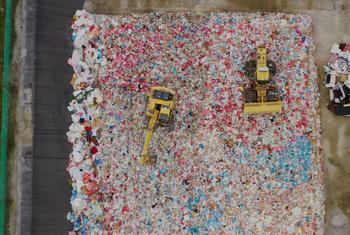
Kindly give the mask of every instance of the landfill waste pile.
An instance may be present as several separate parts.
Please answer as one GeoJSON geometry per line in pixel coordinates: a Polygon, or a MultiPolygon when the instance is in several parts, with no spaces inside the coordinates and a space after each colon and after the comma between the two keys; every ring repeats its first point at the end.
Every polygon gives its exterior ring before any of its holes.
{"type": "Polygon", "coordinates": [[[350,116],[350,43],[343,43],[339,44],[334,44],[331,49],[331,53],[329,57],[327,65],[324,66],[325,78],[325,85],[330,91],[330,102],[327,107],[336,114],[339,115],[350,116]]]}
{"type": "Polygon", "coordinates": [[[71,112],[72,123],[67,134],[73,147],[68,168],[72,181],[71,211],[68,216],[78,234],[263,234],[324,234],[324,194],[323,161],[320,152],[320,129],[318,81],[314,56],[315,50],[311,35],[312,22],[310,16],[275,13],[214,13],[208,14],[186,13],[157,13],[111,16],[95,15],[82,11],[77,11],[72,24],[74,50],[69,62],[75,72],[71,82],[74,89],[73,98],[68,107],[71,112]],[[257,45],[265,45],[270,59],[276,63],[277,70],[273,79],[281,94],[283,105],[282,111],[278,113],[243,114],[243,104],[242,87],[248,80],[243,70],[245,62],[255,57],[257,45]],[[149,151],[157,155],[156,165],[141,165],[140,157],[147,127],[146,110],[148,92],[152,86],[164,86],[176,91],[173,131],[160,126],[155,129],[149,151]]]}

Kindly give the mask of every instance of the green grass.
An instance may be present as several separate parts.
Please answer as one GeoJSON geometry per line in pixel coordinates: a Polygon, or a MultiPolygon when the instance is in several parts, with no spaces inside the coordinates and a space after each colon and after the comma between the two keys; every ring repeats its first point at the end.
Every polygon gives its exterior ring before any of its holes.
{"type": "MultiPolygon", "coordinates": [[[[5,1],[0,1],[0,73],[1,79],[2,81],[3,65],[3,52],[4,34],[4,24],[5,6],[5,1]]],[[[1,99],[0,97],[0,101],[1,103],[1,99]]],[[[1,107],[0,110],[1,112],[1,107]]],[[[0,94],[1,96],[1,92],[0,94]]]]}
{"type": "MultiPolygon", "coordinates": [[[[3,58],[4,40],[4,30],[5,10],[5,0],[0,0],[0,75],[0,86],[2,87],[3,66],[3,58]]],[[[20,0],[13,0],[13,12],[12,31],[12,41],[13,43],[16,39],[16,33],[14,28],[15,12],[16,6],[18,5],[19,1],[20,0]]],[[[1,88],[0,91],[0,114],[1,112],[2,90],[1,88]]],[[[10,80],[10,85],[11,93],[12,95],[12,89],[11,89],[13,85],[12,84],[10,80]]],[[[14,45],[12,42],[12,50],[14,45]]],[[[12,74],[12,70],[11,68],[11,72],[12,74]]]]}

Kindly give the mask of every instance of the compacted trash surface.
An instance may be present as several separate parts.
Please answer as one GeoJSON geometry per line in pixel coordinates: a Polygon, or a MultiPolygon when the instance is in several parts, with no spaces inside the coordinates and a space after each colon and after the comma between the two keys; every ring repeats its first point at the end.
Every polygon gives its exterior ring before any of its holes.
{"type": "Polygon", "coordinates": [[[78,234],[111,234],[118,233],[141,234],[296,234],[324,234],[324,194],[323,161],[320,152],[320,130],[318,80],[314,56],[315,50],[311,35],[312,24],[310,16],[275,13],[268,14],[230,13],[199,14],[195,13],[157,13],[110,16],[89,14],[85,11],[77,11],[72,24],[74,51],[69,63],[75,70],[71,83],[75,90],[68,108],[72,115],[72,124],[67,135],[73,146],[68,169],[72,179],[72,212],[67,215],[78,234]],[[266,114],[243,114],[243,97],[241,87],[252,80],[243,71],[245,62],[256,58],[256,47],[264,44],[268,49],[267,59],[275,61],[277,66],[276,75],[272,78],[281,93],[283,104],[282,112],[266,114]],[[174,128],[156,127],[149,151],[158,157],[154,166],[141,165],[139,161],[147,127],[146,110],[148,90],[157,85],[168,87],[176,91],[176,106],[174,112],[174,128]]]}

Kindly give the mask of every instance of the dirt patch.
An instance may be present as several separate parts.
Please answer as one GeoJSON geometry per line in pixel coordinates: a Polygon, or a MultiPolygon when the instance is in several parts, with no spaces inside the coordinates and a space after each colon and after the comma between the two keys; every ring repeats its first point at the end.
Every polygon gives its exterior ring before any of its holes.
{"type": "Polygon", "coordinates": [[[17,189],[18,185],[17,182],[18,176],[17,178],[18,170],[17,171],[18,163],[16,156],[17,156],[16,133],[17,124],[16,119],[18,95],[18,85],[20,66],[19,61],[20,50],[19,37],[21,20],[20,15],[21,6],[18,0],[14,0],[13,3],[13,18],[12,41],[12,55],[10,85],[9,123],[8,136],[8,158],[7,193],[7,197],[6,201],[7,205],[7,212],[6,216],[7,220],[7,234],[15,234],[16,230],[17,204],[18,206],[17,189]]]}

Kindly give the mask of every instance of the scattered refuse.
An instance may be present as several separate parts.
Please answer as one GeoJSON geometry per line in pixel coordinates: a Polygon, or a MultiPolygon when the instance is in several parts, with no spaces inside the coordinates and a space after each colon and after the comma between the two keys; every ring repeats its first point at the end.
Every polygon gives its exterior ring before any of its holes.
{"type": "Polygon", "coordinates": [[[318,81],[314,55],[315,49],[311,35],[311,18],[307,16],[276,13],[214,13],[208,14],[186,13],[157,13],[111,16],[95,15],[82,11],[77,11],[72,25],[74,49],[69,64],[75,69],[71,84],[74,88],[73,98],[68,107],[72,116],[72,123],[67,134],[69,140],[73,145],[68,170],[72,179],[71,211],[68,216],[78,234],[112,234],[116,233],[145,234],[260,234],[264,232],[270,234],[322,234],[324,230],[324,198],[323,161],[320,152],[320,129],[318,81]],[[282,110],[278,113],[247,114],[243,112],[244,99],[241,87],[249,81],[244,71],[245,62],[256,57],[256,47],[265,44],[270,59],[277,64],[273,81],[281,96],[282,110]],[[152,165],[140,164],[140,157],[148,124],[146,117],[147,96],[153,86],[167,87],[175,91],[174,126],[171,130],[164,131],[168,127],[159,126],[155,129],[149,147],[151,152],[156,154],[158,160],[152,165]]]}
{"type": "Polygon", "coordinates": [[[339,44],[334,44],[331,49],[331,54],[329,57],[327,65],[324,66],[325,76],[325,87],[330,89],[330,102],[327,106],[329,110],[333,111],[335,114],[345,116],[350,116],[350,53],[350,43],[341,43],[339,44]]]}

